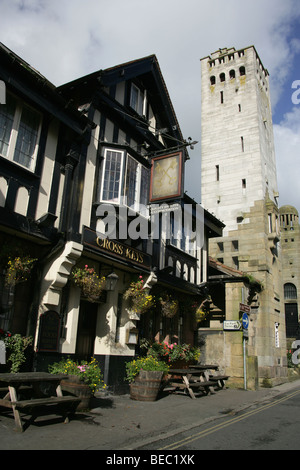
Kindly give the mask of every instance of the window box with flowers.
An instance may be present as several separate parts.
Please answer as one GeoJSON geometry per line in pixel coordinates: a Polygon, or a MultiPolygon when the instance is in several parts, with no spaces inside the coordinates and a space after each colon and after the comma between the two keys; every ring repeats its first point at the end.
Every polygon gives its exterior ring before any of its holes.
{"type": "Polygon", "coordinates": [[[90,362],[83,362],[79,363],[69,358],[66,358],[49,366],[49,372],[53,374],[61,373],[66,374],[66,379],[61,380],[61,386],[64,391],[73,395],[80,397],[81,401],[77,407],[77,411],[90,409],[90,402],[96,391],[107,388],[103,381],[101,370],[98,363],[94,357],[90,362]]]}
{"type": "Polygon", "coordinates": [[[129,307],[133,312],[137,314],[141,314],[146,312],[151,309],[155,306],[155,300],[154,296],[149,294],[149,289],[144,289],[144,284],[143,277],[139,275],[139,280],[131,282],[130,287],[126,291],[123,296],[124,299],[129,301],[129,307]]]}
{"type": "Polygon", "coordinates": [[[82,268],[78,267],[73,269],[72,274],[75,285],[81,288],[83,296],[87,298],[88,301],[92,302],[96,302],[99,298],[102,292],[105,288],[106,282],[106,278],[104,277],[99,278],[94,268],[90,268],[87,264],[82,268]]]}

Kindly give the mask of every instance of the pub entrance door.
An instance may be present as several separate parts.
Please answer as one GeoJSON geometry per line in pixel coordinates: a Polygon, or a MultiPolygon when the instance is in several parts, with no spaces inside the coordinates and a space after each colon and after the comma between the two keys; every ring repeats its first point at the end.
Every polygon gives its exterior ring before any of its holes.
{"type": "Polygon", "coordinates": [[[289,304],[285,304],[285,308],[286,328],[286,337],[289,338],[295,338],[297,337],[299,325],[298,320],[298,304],[296,303],[293,303],[289,304]]]}
{"type": "Polygon", "coordinates": [[[81,300],[77,333],[76,350],[76,355],[79,361],[89,361],[93,355],[94,351],[94,344],[96,332],[97,311],[98,307],[98,303],[91,303],[85,300],[81,300]]]}

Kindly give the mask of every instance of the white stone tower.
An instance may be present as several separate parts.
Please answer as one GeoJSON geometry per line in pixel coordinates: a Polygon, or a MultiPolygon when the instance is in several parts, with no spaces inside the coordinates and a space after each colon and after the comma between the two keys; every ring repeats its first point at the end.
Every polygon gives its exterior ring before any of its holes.
{"type": "MultiPolygon", "coordinates": [[[[222,238],[210,240],[210,255],[218,261],[236,269],[260,281],[264,287],[255,305],[251,303],[249,338],[247,346],[247,355],[256,364],[258,383],[263,384],[274,384],[280,382],[286,375],[286,344],[279,218],[276,166],[268,72],[264,67],[253,45],[242,50],[222,49],[201,60],[202,78],[202,170],[201,175],[202,205],[226,224],[222,238]]],[[[236,356],[234,366],[231,355],[227,362],[231,362],[231,369],[238,370],[240,359],[236,356]]],[[[240,312],[225,312],[226,318],[240,319],[240,312]]],[[[231,345],[227,350],[235,350],[235,346],[231,345]]],[[[243,294],[242,304],[248,296],[243,294]]]]}
{"type": "Polygon", "coordinates": [[[243,223],[242,213],[249,211],[256,201],[264,199],[267,193],[273,202],[278,196],[271,107],[269,89],[269,72],[264,68],[255,48],[253,46],[237,51],[233,48],[229,49],[222,49],[201,60],[202,72],[202,171],[201,179],[202,189],[202,205],[210,211],[226,224],[224,234],[228,234],[229,230],[237,229],[239,223],[243,223]]]}

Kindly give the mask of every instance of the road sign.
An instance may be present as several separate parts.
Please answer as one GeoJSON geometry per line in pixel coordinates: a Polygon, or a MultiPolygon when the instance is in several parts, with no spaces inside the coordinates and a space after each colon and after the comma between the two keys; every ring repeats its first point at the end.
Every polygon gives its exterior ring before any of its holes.
{"type": "Polygon", "coordinates": [[[250,314],[251,308],[250,310],[250,306],[242,303],[240,303],[239,308],[240,312],[244,312],[245,313],[250,314]]]}
{"type": "Polygon", "coordinates": [[[228,321],[224,321],[223,324],[223,330],[230,331],[238,331],[240,330],[242,325],[241,325],[240,321],[232,320],[228,321]]]}
{"type": "Polygon", "coordinates": [[[247,314],[248,313],[243,313],[242,320],[242,324],[244,329],[247,330],[249,325],[249,318],[247,314]]]}

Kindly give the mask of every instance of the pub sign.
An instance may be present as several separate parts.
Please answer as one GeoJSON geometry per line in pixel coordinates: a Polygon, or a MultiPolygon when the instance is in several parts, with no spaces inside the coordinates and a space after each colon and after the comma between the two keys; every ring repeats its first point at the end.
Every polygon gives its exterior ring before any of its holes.
{"type": "Polygon", "coordinates": [[[152,161],[150,185],[150,202],[160,201],[181,196],[182,194],[182,152],[178,152],[176,153],[153,158],[152,161]]]}

